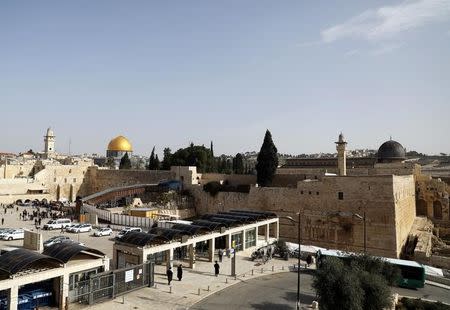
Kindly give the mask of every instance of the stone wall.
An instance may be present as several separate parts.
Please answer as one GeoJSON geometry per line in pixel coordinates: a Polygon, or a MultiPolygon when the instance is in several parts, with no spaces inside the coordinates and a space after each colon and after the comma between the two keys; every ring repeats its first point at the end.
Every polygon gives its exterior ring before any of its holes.
{"type": "MultiPolygon", "coordinates": [[[[192,186],[191,191],[196,200],[196,206],[198,214],[211,213],[233,209],[248,209],[272,211],[281,216],[297,217],[296,213],[301,210],[302,218],[302,243],[346,250],[363,250],[364,240],[364,228],[363,221],[355,217],[349,216],[336,216],[337,212],[357,213],[361,215],[366,212],[367,247],[369,252],[378,255],[393,257],[398,257],[402,244],[405,239],[414,219],[415,206],[414,189],[414,180],[412,176],[400,177],[392,176],[338,177],[325,177],[321,180],[299,181],[296,188],[278,187],[262,188],[253,186],[248,194],[240,193],[220,192],[214,198],[197,186],[192,186]],[[400,227],[396,229],[397,220],[400,227]]],[[[294,242],[297,238],[298,226],[294,226],[288,220],[280,220],[280,236],[294,242]]]]}
{"type": "Polygon", "coordinates": [[[86,189],[87,191],[84,196],[110,188],[130,185],[139,184],[155,184],[163,180],[173,179],[175,176],[174,172],[162,170],[122,170],[100,169],[94,166],[89,168],[88,175],[88,179],[86,185],[86,189]]]}
{"type": "Polygon", "coordinates": [[[427,216],[432,219],[436,224],[441,222],[448,223],[450,222],[449,199],[450,189],[446,182],[441,181],[439,178],[433,178],[427,175],[418,175],[416,178],[417,204],[417,214],[420,215],[427,216]]]}

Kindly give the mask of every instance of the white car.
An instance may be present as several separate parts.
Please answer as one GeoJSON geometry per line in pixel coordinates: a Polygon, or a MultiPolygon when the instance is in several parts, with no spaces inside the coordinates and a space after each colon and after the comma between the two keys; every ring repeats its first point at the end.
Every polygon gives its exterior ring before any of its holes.
{"type": "Polygon", "coordinates": [[[1,234],[0,233],[0,238],[4,240],[11,240],[24,239],[24,230],[22,229],[15,229],[7,231],[6,231],[1,234]]]}
{"type": "Polygon", "coordinates": [[[101,236],[111,236],[112,234],[112,229],[110,228],[101,228],[99,229],[94,232],[94,236],[100,237],[101,236]]]}
{"type": "Polygon", "coordinates": [[[90,224],[80,224],[69,228],[67,231],[75,233],[88,232],[90,232],[92,229],[92,225],[90,224]]]}
{"type": "Polygon", "coordinates": [[[47,230],[58,229],[65,228],[71,225],[72,223],[70,219],[57,219],[55,220],[51,220],[46,224],[45,224],[43,228],[47,230]]]}

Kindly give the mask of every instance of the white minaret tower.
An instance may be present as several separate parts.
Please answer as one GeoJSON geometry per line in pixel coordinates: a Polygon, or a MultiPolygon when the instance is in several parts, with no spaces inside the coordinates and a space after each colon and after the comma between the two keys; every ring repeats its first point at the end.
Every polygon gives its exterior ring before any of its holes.
{"type": "Polygon", "coordinates": [[[47,130],[46,134],[44,137],[45,148],[44,151],[47,156],[49,155],[53,155],[55,152],[55,136],[51,128],[49,127],[47,130]]]}
{"type": "Polygon", "coordinates": [[[347,143],[344,139],[342,132],[341,132],[338,139],[338,142],[335,142],[338,155],[338,166],[339,176],[346,176],[346,147],[347,143]]]}

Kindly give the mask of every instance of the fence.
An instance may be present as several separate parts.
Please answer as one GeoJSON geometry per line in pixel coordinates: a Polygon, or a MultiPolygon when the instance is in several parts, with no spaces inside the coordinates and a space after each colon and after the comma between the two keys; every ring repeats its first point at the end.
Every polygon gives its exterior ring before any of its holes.
{"type": "Polygon", "coordinates": [[[98,218],[108,222],[115,225],[129,226],[147,228],[151,228],[154,223],[154,220],[150,218],[132,216],[112,213],[108,211],[104,210],[98,209],[94,206],[83,204],[83,210],[84,212],[97,214],[98,218]]]}
{"type": "Polygon", "coordinates": [[[92,276],[90,279],[77,282],[69,287],[69,302],[75,302],[79,303],[92,304],[111,299],[134,290],[139,289],[146,286],[150,287],[154,285],[154,262],[145,262],[147,263],[121,269],[110,271],[92,276]]]}

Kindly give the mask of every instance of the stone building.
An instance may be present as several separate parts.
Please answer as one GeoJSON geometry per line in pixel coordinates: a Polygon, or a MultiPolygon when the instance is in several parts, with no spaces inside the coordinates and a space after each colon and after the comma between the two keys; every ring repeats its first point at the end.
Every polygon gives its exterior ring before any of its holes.
{"type": "MultiPolygon", "coordinates": [[[[364,221],[360,219],[365,217],[367,251],[372,254],[391,257],[399,257],[409,235],[416,216],[416,187],[421,174],[419,165],[406,161],[406,151],[400,143],[390,140],[380,146],[376,157],[364,158],[346,158],[346,141],[341,133],[336,144],[338,152],[338,158],[300,159],[287,160],[286,165],[278,170],[272,187],[262,188],[252,185],[249,192],[219,192],[215,197],[204,191],[202,187],[194,183],[205,184],[205,180],[223,181],[233,185],[246,184],[255,184],[253,180],[249,182],[249,176],[225,176],[204,174],[195,176],[191,170],[184,180],[195,180],[192,185],[187,185],[196,199],[196,206],[198,214],[229,210],[234,208],[270,211],[282,216],[296,217],[296,213],[300,211],[302,220],[301,227],[303,243],[346,250],[364,250],[364,221]]],[[[280,220],[280,236],[295,242],[297,238],[297,228],[287,221],[280,220]]],[[[173,169],[179,178],[177,170],[173,169]]]]}

